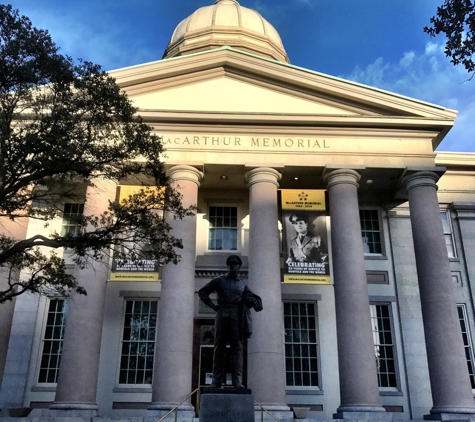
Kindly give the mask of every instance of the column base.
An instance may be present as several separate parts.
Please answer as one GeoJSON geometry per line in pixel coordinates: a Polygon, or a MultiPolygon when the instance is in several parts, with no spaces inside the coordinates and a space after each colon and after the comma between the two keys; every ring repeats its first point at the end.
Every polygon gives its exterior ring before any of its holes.
{"type": "Polygon", "coordinates": [[[451,421],[470,421],[475,422],[475,409],[471,408],[466,409],[462,409],[453,409],[447,410],[440,412],[435,412],[431,408],[431,414],[427,415],[424,415],[424,420],[442,421],[446,422],[451,421]]]}
{"type": "Polygon", "coordinates": [[[392,421],[392,414],[386,411],[383,407],[375,406],[353,406],[346,406],[344,407],[340,407],[334,415],[333,413],[333,419],[351,420],[366,421],[392,421]]]}
{"type": "Polygon", "coordinates": [[[29,419],[36,421],[56,421],[54,420],[63,421],[77,422],[84,421],[90,421],[94,418],[103,416],[97,411],[97,405],[96,409],[78,408],[46,409],[33,409],[29,415],[29,419]]]}
{"type": "Polygon", "coordinates": [[[31,413],[32,409],[27,407],[8,407],[2,406],[0,403],[0,418],[3,417],[9,417],[20,418],[27,417],[31,413]]]}

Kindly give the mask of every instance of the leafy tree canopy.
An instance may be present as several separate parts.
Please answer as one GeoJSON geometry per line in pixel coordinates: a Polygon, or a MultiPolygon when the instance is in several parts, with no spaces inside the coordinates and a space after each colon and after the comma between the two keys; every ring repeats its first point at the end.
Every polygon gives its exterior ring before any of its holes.
{"type": "Polygon", "coordinates": [[[444,4],[436,9],[438,14],[430,19],[432,26],[423,28],[425,32],[432,36],[443,33],[447,39],[445,47],[445,54],[451,58],[451,62],[455,65],[462,64],[468,72],[473,73],[475,69],[474,52],[475,54],[475,41],[474,37],[475,29],[475,3],[471,0],[445,0],[444,4]]]}
{"type": "Polygon", "coordinates": [[[173,237],[162,213],[168,210],[180,219],[194,211],[182,207],[179,193],[170,188],[163,166],[163,146],[160,140],[136,113],[136,109],[114,80],[97,65],[84,61],[75,62],[69,57],[62,55],[47,31],[33,27],[31,21],[9,5],[0,6],[0,304],[26,291],[42,293],[52,290],[66,295],[73,291],[85,294],[84,290],[66,270],[61,248],[68,248],[73,254],[75,264],[80,267],[88,266],[91,261],[105,258],[112,246],[117,259],[137,261],[141,258],[141,245],[148,244],[147,257],[160,263],[178,262],[179,256],[174,249],[182,247],[181,240],[173,237]],[[54,223],[63,217],[64,203],[83,203],[86,188],[98,186],[100,178],[144,187],[121,202],[110,202],[109,209],[101,215],[86,214],[68,218],[75,228],[75,233],[53,230],[54,223]],[[23,221],[40,222],[41,233],[22,239],[16,239],[8,235],[7,225],[23,221]]]}

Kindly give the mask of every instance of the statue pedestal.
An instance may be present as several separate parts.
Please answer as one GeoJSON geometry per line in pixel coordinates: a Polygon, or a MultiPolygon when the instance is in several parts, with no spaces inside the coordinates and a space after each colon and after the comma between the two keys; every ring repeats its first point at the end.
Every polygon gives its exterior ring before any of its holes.
{"type": "Polygon", "coordinates": [[[254,422],[254,399],[249,389],[218,389],[208,388],[201,394],[200,407],[200,414],[199,418],[200,422],[254,422]]]}

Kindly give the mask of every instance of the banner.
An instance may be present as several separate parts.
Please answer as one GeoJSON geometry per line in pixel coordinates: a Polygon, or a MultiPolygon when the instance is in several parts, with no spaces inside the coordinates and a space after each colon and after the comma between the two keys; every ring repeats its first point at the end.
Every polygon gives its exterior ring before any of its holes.
{"type": "Polygon", "coordinates": [[[299,284],[331,284],[328,252],[328,240],[326,222],[325,190],[281,190],[282,219],[284,252],[284,282],[299,284]]]}
{"type": "MultiPolygon", "coordinates": [[[[151,255],[147,252],[149,245],[145,244],[140,246],[140,259],[134,261],[130,260],[118,260],[113,257],[110,281],[125,281],[129,282],[134,281],[149,281],[154,282],[159,280],[159,270],[158,261],[154,259],[149,259],[151,255]]],[[[117,199],[119,202],[140,191],[144,187],[140,186],[125,185],[118,187],[117,199]]],[[[125,246],[123,250],[126,250],[125,246]]]]}

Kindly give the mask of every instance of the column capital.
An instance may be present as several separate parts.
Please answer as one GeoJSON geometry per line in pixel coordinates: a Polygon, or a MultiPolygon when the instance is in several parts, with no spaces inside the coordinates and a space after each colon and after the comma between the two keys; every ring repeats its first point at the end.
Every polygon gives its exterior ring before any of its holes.
{"type": "Polygon", "coordinates": [[[427,186],[435,188],[437,191],[437,182],[441,176],[436,173],[431,171],[419,171],[404,177],[403,177],[401,181],[406,190],[406,194],[410,190],[416,187],[427,186]]]}
{"type": "Polygon", "coordinates": [[[328,173],[324,173],[323,178],[324,182],[327,184],[327,188],[331,187],[338,184],[351,184],[359,188],[359,184],[358,183],[361,177],[359,172],[355,170],[347,168],[341,168],[343,169],[332,170],[328,173]]]}
{"type": "Polygon", "coordinates": [[[264,167],[260,167],[251,170],[245,173],[245,178],[248,183],[248,187],[252,186],[253,184],[262,182],[271,183],[278,187],[279,187],[278,181],[282,178],[281,173],[276,170],[272,168],[264,167]]]}
{"type": "Polygon", "coordinates": [[[172,181],[177,181],[184,180],[194,182],[199,188],[200,184],[200,180],[204,177],[204,173],[194,167],[186,165],[176,165],[167,170],[166,174],[169,176],[172,181]]]}

